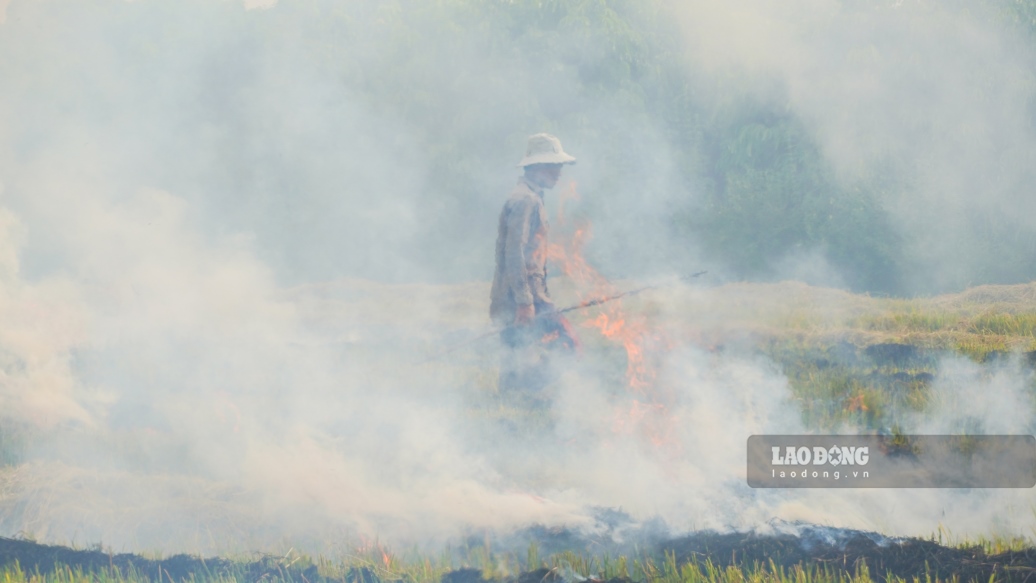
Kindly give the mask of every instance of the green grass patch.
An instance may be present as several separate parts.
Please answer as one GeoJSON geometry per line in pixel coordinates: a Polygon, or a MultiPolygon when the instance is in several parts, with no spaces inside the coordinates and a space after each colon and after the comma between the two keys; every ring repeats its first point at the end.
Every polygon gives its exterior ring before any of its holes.
{"type": "MultiPolygon", "coordinates": [[[[88,569],[73,565],[57,565],[45,571],[23,568],[17,561],[0,567],[0,583],[178,583],[185,581],[196,583],[324,583],[331,581],[346,583],[439,583],[450,580],[449,575],[460,569],[474,570],[482,580],[518,583],[590,583],[599,582],[626,583],[868,583],[881,580],[891,583],[952,583],[978,579],[963,579],[956,575],[936,576],[934,564],[926,575],[903,577],[886,571],[880,579],[873,575],[867,561],[862,560],[849,564],[804,561],[789,565],[772,558],[747,562],[709,557],[698,557],[682,560],[672,551],[664,551],[660,556],[591,554],[566,551],[540,558],[533,543],[524,561],[512,554],[494,553],[486,547],[468,548],[466,558],[460,565],[449,560],[449,550],[440,557],[412,553],[397,555],[376,548],[372,555],[363,554],[335,561],[290,553],[267,563],[262,571],[244,562],[221,572],[193,572],[177,578],[160,567],[153,573],[115,567],[88,569]]],[[[1032,549],[1024,539],[976,539],[959,543],[964,547],[991,554],[1032,549]]],[[[941,530],[931,538],[949,538],[949,534],[941,530]]],[[[1003,580],[993,576],[983,579],[981,583],[1003,580]]],[[[475,581],[469,577],[458,580],[475,581]]]]}

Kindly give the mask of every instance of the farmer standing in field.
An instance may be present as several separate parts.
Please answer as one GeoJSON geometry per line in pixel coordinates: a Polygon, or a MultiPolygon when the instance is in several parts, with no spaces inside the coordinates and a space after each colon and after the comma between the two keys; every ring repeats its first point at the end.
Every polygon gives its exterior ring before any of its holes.
{"type": "Polygon", "coordinates": [[[550,380],[548,352],[552,350],[572,351],[578,348],[579,343],[566,319],[557,313],[547,287],[546,263],[549,226],[544,201],[544,191],[555,186],[564,164],[574,164],[575,158],[563,151],[560,141],[552,135],[543,133],[530,136],[525,156],[518,165],[525,171],[511,192],[500,215],[496,248],[496,265],[491,294],[490,316],[495,323],[506,327],[501,334],[503,349],[498,389],[503,394],[519,391],[536,400],[550,380]]]}

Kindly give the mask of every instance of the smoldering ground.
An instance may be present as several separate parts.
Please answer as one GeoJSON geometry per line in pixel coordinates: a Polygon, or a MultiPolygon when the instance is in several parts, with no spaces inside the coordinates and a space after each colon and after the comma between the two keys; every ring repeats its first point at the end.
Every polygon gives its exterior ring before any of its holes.
{"type": "MultiPolygon", "coordinates": [[[[594,225],[587,254],[605,275],[667,276],[700,264],[720,279],[732,272],[669,229],[674,204],[698,200],[664,124],[580,77],[586,70],[560,67],[527,36],[511,51],[484,51],[500,42],[462,2],[446,13],[415,3],[384,5],[284,2],[256,12],[232,2],[12,2],[0,32],[0,175],[2,184],[0,399],[5,465],[0,472],[0,530],[50,541],[99,541],[117,548],[211,553],[291,544],[325,551],[360,537],[433,544],[475,529],[510,529],[534,524],[599,529],[592,507],[621,508],[637,521],[663,516],[672,530],[751,528],[778,517],[905,534],[927,534],[939,524],[970,532],[1025,532],[1031,495],[1025,492],[754,492],[744,485],[743,443],[749,434],[805,432],[781,369],[749,349],[714,352],[688,329],[727,327],[781,291],[765,287],[729,305],[738,288],[708,290],[681,284],[651,297],[652,383],[630,390],[626,349],[598,336],[587,313],[576,320],[589,343],[587,356],[559,379],[548,419],[501,419],[495,403],[495,341],[426,363],[427,356],[484,329],[496,216],[527,134],[552,128],[581,162],[567,173],[584,197],[567,212],[594,225]],[[697,321],[680,320],[692,305],[697,321]]],[[[924,101],[886,98],[897,105],[875,112],[864,98],[850,104],[884,123],[852,125],[848,145],[835,121],[851,122],[801,95],[813,76],[837,79],[841,66],[820,62],[798,75],[796,55],[820,53],[831,38],[801,33],[795,11],[775,14],[746,3],[737,9],[767,16],[778,60],[762,77],[789,80],[791,103],[815,123],[824,154],[850,175],[856,146],[870,164],[886,139],[900,158],[921,149],[896,137],[894,119],[928,109],[924,101]]],[[[1022,127],[985,149],[928,153],[905,166],[937,167],[973,183],[994,164],[986,155],[1007,147],[993,209],[1015,211],[1032,137],[1022,127]]],[[[1007,93],[949,106],[999,137],[997,119],[1013,120],[1032,93],[1020,61],[995,42],[993,25],[978,23],[951,47],[965,52],[974,38],[996,59],[1007,93]]],[[[938,382],[996,388],[994,405],[973,415],[999,431],[1009,408],[1010,431],[1033,431],[1023,368],[989,379],[960,364],[938,382]]],[[[958,248],[969,248],[975,233],[935,221],[912,248],[918,276],[939,281],[960,262],[925,242],[945,233],[958,248]]],[[[982,65],[930,49],[945,40],[922,13],[905,18],[931,35],[894,41],[918,43],[922,64],[940,64],[939,88],[982,65]]],[[[830,282],[841,267],[819,248],[798,250],[776,263],[830,282]]],[[[591,70],[603,41],[576,28],[543,50],[577,54],[591,70]]],[[[942,209],[935,172],[925,172],[892,205],[942,209]]],[[[831,3],[818,13],[869,38],[878,28],[831,3]]],[[[741,21],[689,4],[690,14],[744,39],[741,21]]],[[[555,289],[559,302],[578,301],[588,290],[562,278],[555,289]]],[[[689,41],[690,66],[727,64],[689,41]]],[[[835,291],[813,298],[816,310],[850,301],[835,291]]],[[[876,68],[873,84],[894,87],[898,69],[876,68]]],[[[750,65],[763,57],[746,50],[731,53],[750,65]]],[[[934,113],[929,121],[939,137],[950,131],[934,113]]],[[[919,430],[944,418],[917,419],[919,430]]]]}

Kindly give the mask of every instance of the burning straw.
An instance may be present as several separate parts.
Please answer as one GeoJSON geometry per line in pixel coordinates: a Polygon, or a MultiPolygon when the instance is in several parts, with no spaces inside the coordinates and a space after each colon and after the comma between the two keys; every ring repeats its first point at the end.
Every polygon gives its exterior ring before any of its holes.
{"type": "MultiPolygon", "coordinates": [[[[626,357],[625,389],[632,398],[627,404],[615,404],[611,429],[618,435],[639,434],[656,447],[664,447],[671,457],[679,454],[679,444],[672,434],[677,421],[671,412],[674,396],[673,390],[659,381],[658,366],[674,344],[663,332],[651,326],[644,315],[627,313],[620,299],[595,305],[582,326],[598,333],[605,341],[622,347],[626,357]]],[[[579,195],[574,182],[561,194],[556,233],[569,234],[558,237],[547,246],[548,261],[570,279],[581,303],[588,304],[619,295],[620,291],[605,277],[594,268],[585,257],[584,249],[592,234],[591,225],[587,219],[569,224],[564,211],[566,201],[579,200],[579,195]]]]}

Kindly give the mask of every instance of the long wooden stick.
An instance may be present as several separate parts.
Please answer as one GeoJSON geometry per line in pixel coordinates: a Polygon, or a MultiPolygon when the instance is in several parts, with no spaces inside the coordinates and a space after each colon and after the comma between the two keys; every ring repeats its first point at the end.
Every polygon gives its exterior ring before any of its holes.
{"type": "MultiPolygon", "coordinates": [[[[607,297],[593,299],[544,314],[537,314],[534,319],[546,318],[555,315],[583,309],[599,305],[625,297],[635,295],[650,290],[668,286],[673,284],[665,284],[663,285],[654,285],[638,288],[607,297]]],[[[436,360],[483,339],[500,333],[515,326],[513,323],[508,325],[494,328],[479,335],[447,349],[420,362],[420,364],[436,360]]],[[[692,279],[704,275],[707,271],[700,271],[691,275],[686,279],[692,279]]]]}

